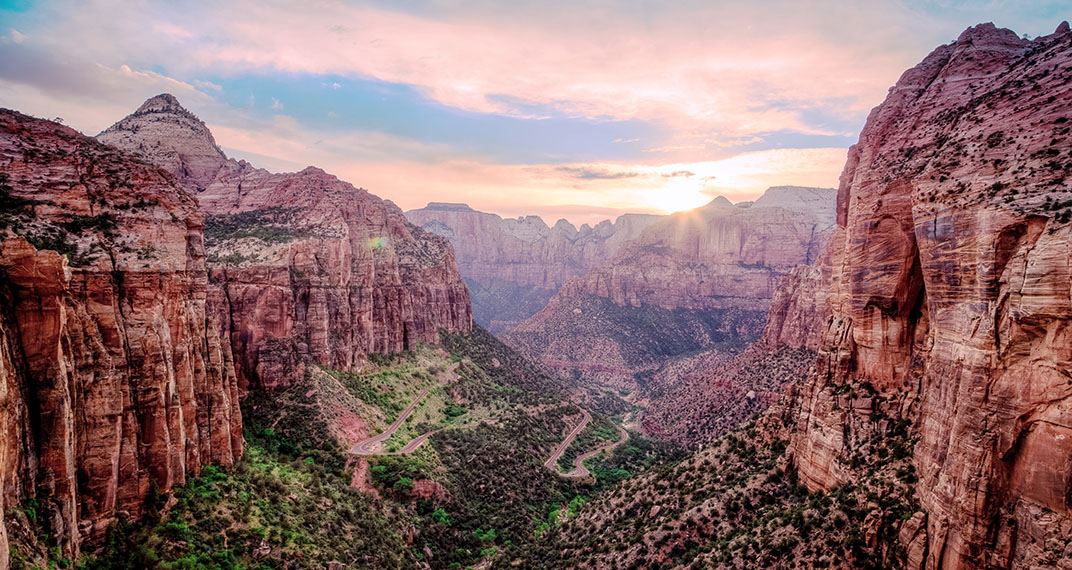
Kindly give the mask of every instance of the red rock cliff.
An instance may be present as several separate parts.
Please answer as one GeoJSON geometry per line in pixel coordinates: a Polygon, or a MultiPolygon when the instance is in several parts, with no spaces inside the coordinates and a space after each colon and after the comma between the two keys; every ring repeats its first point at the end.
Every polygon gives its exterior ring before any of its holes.
{"type": "MultiPolygon", "coordinates": [[[[99,537],[117,512],[137,518],[152,485],[164,492],[209,463],[231,464],[241,456],[243,444],[237,386],[228,345],[221,343],[218,324],[206,312],[207,277],[202,236],[203,220],[195,201],[167,173],[59,125],[0,110],[0,419],[0,494],[6,507],[16,506],[29,497],[37,497],[46,530],[67,556],[78,553],[82,539],[99,537]]],[[[0,530],[0,557],[9,553],[0,530]]]]}
{"type": "Polygon", "coordinates": [[[1072,137],[1072,36],[1064,24],[1057,34],[1029,41],[986,23],[965,31],[956,42],[940,47],[902,77],[871,115],[844,168],[838,195],[838,227],[831,251],[830,307],[815,372],[800,390],[801,411],[792,448],[802,480],[813,489],[853,480],[849,459],[861,437],[882,436],[887,426],[868,421],[873,413],[911,420],[915,438],[914,462],[920,478],[916,491],[924,512],[913,520],[923,522],[901,532],[910,567],[935,569],[1052,567],[1051,548],[1061,549],[1072,531],[1072,279],[1069,218],[1072,213],[1072,137]],[[869,409],[853,409],[837,405],[838,386],[867,383],[876,391],[869,409]]]}
{"type": "Polygon", "coordinates": [[[407,222],[399,207],[311,166],[299,173],[275,174],[223,156],[203,123],[167,94],[149,99],[140,109],[97,136],[101,141],[143,156],[173,173],[199,199],[207,217],[206,240],[213,280],[219,287],[210,294],[210,304],[223,321],[234,352],[240,385],[283,386],[302,375],[307,361],[341,370],[361,365],[369,353],[402,351],[418,342],[437,342],[439,329],[458,331],[471,329],[472,316],[467,289],[456,269],[453,250],[447,241],[407,222]]]}

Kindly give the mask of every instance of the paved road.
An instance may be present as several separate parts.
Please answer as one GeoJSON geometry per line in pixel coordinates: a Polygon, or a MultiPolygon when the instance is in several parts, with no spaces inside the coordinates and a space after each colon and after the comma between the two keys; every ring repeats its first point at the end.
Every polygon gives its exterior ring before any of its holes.
{"type": "Polygon", "coordinates": [[[418,396],[386,430],[379,434],[355,444],[349,453],[357,455],[398,455],[412,452],[438,430],[421,435],[407,443],[400,451],[392,452],[374,451],[372,447],[390,438],[394,433],[412,413],[420,402],[426,397],[431,389],[425,389],[418,396]]]}
{"type": "Polygon", "coordinates": [[[577,478],[586,477],[590,475],[590,471],[584,467],[583,462],[589,459],[597,456],[605,451],[611,450],[619,446],[627,441],[629,434],[625,429],[619,426],[618,428],[621,434],[620,440],[610,443],[578,456],[574,460],[574,470],[568,473],[560,474],[564,477],[577,478]]]}
{"type": "Polygon", "coordinates": [[[555,465],[566,450],[573,441],[585,428],[592,419],[588,411],[582,408],[581,411],[584,417],[582,421],[569,433],[564,441],[555,448],[551,456],[545,463],[545,467],[557,472],[555,465]]]}

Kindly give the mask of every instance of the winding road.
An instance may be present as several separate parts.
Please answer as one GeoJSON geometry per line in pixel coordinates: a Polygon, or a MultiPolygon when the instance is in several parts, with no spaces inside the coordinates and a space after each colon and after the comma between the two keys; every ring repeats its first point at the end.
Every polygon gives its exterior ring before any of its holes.
{"type": "MultiPolygon", "coordinates": [[[[442,428],[420,435],[406,443],[401,449],[392,452],[378,451],[372,448],[391,438],[431,390],[425,388],[388,428],[381,433],[356,443],[350,451],[351,454],[362,456],[392,456],[412,453],[433,435],[446,428],[442,428]]],[[[554,450],[544,465],[561,476],[569,478],[582,478],[590,475],[590,471],[584,467],[583,462],[600,454],[618,447],[628,439],[628,432],[619,426],[621,437],[618,441],[599,447],[578,456],[573,461],[574,469],[567,473],[560,473],[556,467],[557,462],[580,433],[585,429],[592,419],[588,411],[582,408],[583,419],[554,450]]]]}
{"type": "Polygon", "coordinates": [[[370,448],[391,438],[394,433],[412,413],[418,405],[429,393],[431,389],[424,389],[417,397],[386,430],[377,435],[356,443],[349,453],[356,455],[369,456],[400,455],[411,453],[427,440],[431,436],[442,430],[437,430],[420,435],[409,442],[398,451],[393,452],[377,451],[370,448]]]}
{"type": "Polygon", "coordinates": [[[545,467],[557,472],[555,466],[562,455],[573,441],[585,428],[591,420],[591,416],[588,411],[581,408],[583,419],[567,436],[564,441],[557,446],[553,451],[551,457],[544,463],[545,467]]]}
{"type": "Polygon", "coordinates": [[[621,436],[617,442],[610,443],[578,456],[574,460],[574,470],[568,473],[560,474],[564,477],[575,478],[581,478],[589,476],[591,472],[582,464],[587,460],[597,456],[605,451],[609,451],[621,445],[626,442],[629,436],[628,432],[623,428],[618,426],[621,436]]]}

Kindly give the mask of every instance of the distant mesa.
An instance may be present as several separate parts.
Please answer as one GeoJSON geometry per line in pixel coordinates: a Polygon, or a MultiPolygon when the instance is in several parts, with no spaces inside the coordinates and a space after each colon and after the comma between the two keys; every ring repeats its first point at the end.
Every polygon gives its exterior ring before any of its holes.
{"type": "Polygon", "coordinates": [[[434,202],[429,202],[425,208],[425,210],[442,211],[470,212],[475,212],[471,207],[464,203],[434,202]]]}

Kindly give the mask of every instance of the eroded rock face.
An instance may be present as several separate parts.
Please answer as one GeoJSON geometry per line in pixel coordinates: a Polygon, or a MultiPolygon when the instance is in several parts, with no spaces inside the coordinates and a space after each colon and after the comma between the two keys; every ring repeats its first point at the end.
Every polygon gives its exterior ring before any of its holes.
{"type": "Polygon", "coordinates": [[[830,263],[817,264],[797,267],[781,278],[773,294],[761,344],[770,349],[784,346],[814,350],[818,350],[824,330],[830,282],[830,263]]]}
{"type": "Polygon", "coordinates": [[[505,336],[516,347],[564,373],[602,384],[630,386],[639,374],[651,374],[674,356],[719,346],[741,348],[762,336],[770,303],[779,279],[795,267],[816,261],[830,237],[834,223],[835,190],[792,187],[771,188],[756,202],[736,206],[721,197],[702,208],[668,216],[646,228],[636,240],[627,244],[612,262],[567,282],[545,308],[505,336]],[[682,332],[687,338],[675,339],[682,332]]]}
{"type": "Polygon", "coordinates": [[[469,331],[472,319],[467,289],[458,273],[449,242],[407,222],[399,208],[312,166],[298,173],[275,174],[223,156],[204,124],[166,94],[147,101],[139,110],[98,135],[99,140],[137,154],[167,169],[198,198],[206,215],[206,243],[215,291],[210,291],[211,308],[220,317],[234,352],[240,386],[284,387],[302,376],[308,362],[340,370],[360,366],[369,353],[402,351],[420,342],[438,342],[438,330],[469,331]]]}
{"type": "Polygon", "coordinates": [[[538,216],[528,216],[516,219],[504,219],[497,215],[477,211],[464,204],[431,203],[424,208],[406,212],[407,218],[413,223],[450,240],[456,252],[459,271],[469,286],[473,301],[474,319],[488,330],[497,333],[509,330],[542,308],[553,294],[568,280],[609,262],[626,242],[638,236],[642,230],[662,217],[653,215],[631,214],[620,216],[613,222],[605,220],[594,227],[583,225],[578,229],[563,218],[550,227],[538,216]]]}
{"type": "Polygon", "coordinates": [[[39,517],[66,555],[77,554],[82,540],[101,536],[116,512],[137,519],[152,486],[164,492],[210,463],[229,465],[241,457],[243,445],[237,383],[228,344],[220,342],[219,325],[205,309],[208,283],[202,239],[203,219],[194,200],[167,173],[59,125],[0,110],[0,417],[0,479],[4,504],[13,507],[32,495],[40,501],[39,517]]]}
{"type": "Polygon", "coordinates": [[[1072,118],[1072,36],[1065,25],[1056,34],[1031,41],[985,23],[965,31],[956,42],[940,47],[902,76],[885,101],[872,112],[857,144],[851,149],[838,192],[838,229],[831,248],[830,304],[816,369],[799,393],[800,413],[791,449],[802,480],[815,489],[853,480],[850,441],[884,433],[888,426],[870,423],[872,413],[910,420],[918,440],[914,453],[922,512],[900,531],[913,568],[1006,568],[1051,567],[1072,529],[1072,338],[1072,272],[1069,249],[1072,163],[1069,122],[1072,118]],[[876,394],[865,408],[838,406],[839,386],[869,386],[876,394]]]}

